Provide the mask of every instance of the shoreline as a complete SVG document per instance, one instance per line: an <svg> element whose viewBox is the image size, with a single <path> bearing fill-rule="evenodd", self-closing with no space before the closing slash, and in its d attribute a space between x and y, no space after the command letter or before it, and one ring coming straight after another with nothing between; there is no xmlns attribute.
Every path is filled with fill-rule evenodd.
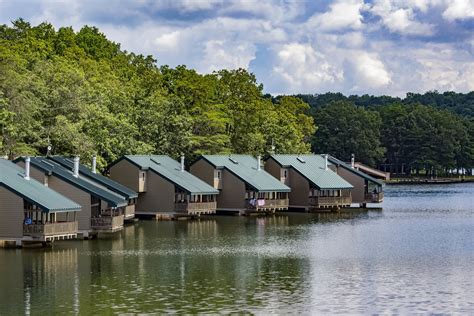
<svg viewBox="0 0 474 316"><path fill-rule="evenodd" d="M387 185L399 185L397 184L406 185L414 185L425 184L429 185L434 184L450 184L469 183L473 183L474 179L448 179L444 178L442 179L428 179L398 180L391 180L387 182L384 183Z"/></svg>

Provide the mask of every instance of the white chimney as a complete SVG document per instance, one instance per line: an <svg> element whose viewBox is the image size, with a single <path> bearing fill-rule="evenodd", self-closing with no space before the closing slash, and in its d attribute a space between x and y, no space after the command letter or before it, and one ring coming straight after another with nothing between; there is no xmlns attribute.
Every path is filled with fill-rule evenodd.
<svg viewBox="0 0 474 316"><path fill-rule="evenodd" d="M27 180L30 180L30 157L26 157L25 160L25 174L24 178Z"/></svg>
<svg viewBox="0 0 474 316"><path fill-rule="evenodd" d="M355 156L353 153L351 156L351 166L354 170L355 166Z"/></svg>
<svg viewBox="0 0 474 316"><path fill-rule="evenodd" d="M79 158L77 155L75 158L74 156L74 160L73 173L74 177L79 177Z"/></svg>
<svg viewBox="0 0 474 316"><path fill-rule="evenodd" d="M94 155L92 159L92 166L91 168L93 173L96 173L96 156Z"/></svg>
<svg viewBox="0 0 474 316"><path fill-rule="evenodd" d="M324 156L325 164L325 170L328 170L328 155L326 154L322 155Z"/></svg>
<svg viewBox="0 0 474 316"><path fill-rule="evenodd" d="M181 172L184 172L185 170L185 156L183 155L181 155Z"/></svg>
<svg viewBox="0 0 474 316"><path fill-rule="evenodd" d="M257 157L257 170L260 171L261 169L261 157L259 154Z"/></svg>

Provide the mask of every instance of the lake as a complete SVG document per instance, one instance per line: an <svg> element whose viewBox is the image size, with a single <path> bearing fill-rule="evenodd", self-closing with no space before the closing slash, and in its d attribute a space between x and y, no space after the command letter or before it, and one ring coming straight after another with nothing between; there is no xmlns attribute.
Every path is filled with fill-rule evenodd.
<svg viewBox="0 0 474 316"><path fill-rule="evenodd" d="M161 222L141 221L112 236L102 236L97 240L56 242L53 247L45 249L0 249L0 315L21 314L95 314L136 313L204 313L208 312L332 314L415 313L474 313L474 183L450 185L387 186L382 211L343 213L336 216L300 213L285 213L269 217L213 216L198 220Z"/></svg>

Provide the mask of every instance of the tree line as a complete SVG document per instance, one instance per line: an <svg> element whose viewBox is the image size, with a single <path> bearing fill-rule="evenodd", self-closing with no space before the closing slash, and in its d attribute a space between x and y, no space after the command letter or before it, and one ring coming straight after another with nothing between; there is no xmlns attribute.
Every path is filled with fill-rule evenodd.
<svg viewBox="0 0 474 316"><path fill-rule="evenodd" d="M312 114L318 125L318 129L312 141L312 150L316 152L326 152L348 161L354 153L357 161L400 175L418 175L422 173L428 176L451 173L452 170L470 169L474 168L474 119L468 115L464 117L456 114L452 109L443 109L418 103L406 103L398 101L384 104L372 104L368 106L361 106L350 100L343 100L331 101L312 109ZM466 105L466 113L472 110ZM457 105L457 109L463 108L463 105Z"/></svg>
<svg viewBox="0 0 474 316"><path fill-rule="evenodd" d="M165 154L175 157L185 153L189 161L201 154L245 153L254 155L272 152L281 153L304 153L308 152L329 153L343 160L349 160L353 152L359 161L374 166L389 165L392 171L405 172L425 170L432 172L455 168L472 168L474 153L474 93L428 92L422 95L409 93L404 99L387 96L345 96L339 93L271 97L263 93L263 87L253 74L243 69L217 71L211 74L200 74L183 66L160 66L152 56L138 55L121 49L120 45L109 40L95 27L85 26L76 33L70 26L57 29L45 22L34 27L20 18L8 25L0 25L0 155L11 158L21 155L43 155L48 154L79 155L86 161L97 154L99 168L125 154Z"/></svg>
<svg viewBox="0 0 474 316"><path fill-rule="evenodd" d="M184 153L190 160L200 154L233 153L259 154L269 151L273 143L277 152L308 152L315 127L308 104L295 97L282 97L276 103L264 96L263 87L252 74L243 69L223 70L204 75L183 66L173 68L166 66L159 67L153 57L138 55L120 49L120 45L109 40L95 27L85 26L76 33L71 27L56 28L45 22L34 27L20 18L9 25L0 25L0 154L11 158L20 155L45 155L51 145L51 154L79 155L87 161L95 154L98 158L98 165L102 167L124 154L166 154L176 157Z"/></svg>

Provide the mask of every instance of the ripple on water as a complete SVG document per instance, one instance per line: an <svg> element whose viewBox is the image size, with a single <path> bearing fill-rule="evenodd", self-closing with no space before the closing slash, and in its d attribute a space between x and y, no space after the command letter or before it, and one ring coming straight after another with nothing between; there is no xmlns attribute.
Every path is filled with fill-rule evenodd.
<svg viewBox="0 0 474 316"><path fill-rule="evenodd" d="M324 217L313 214L286 214L269 218L215 217L207 220L168 222L143 221L125 228L124 232L105 239L59 243L47 251L0 251L0 314L24 314L27 309L37 313L82 314L157 313L187 313L324 314L374 314L453 313L474 314L473 289L474 236L473 209L474 186L387 186L383 212L360 213L355 216ZM8 289L8 295L2 295L1 289Z"/></svg>

